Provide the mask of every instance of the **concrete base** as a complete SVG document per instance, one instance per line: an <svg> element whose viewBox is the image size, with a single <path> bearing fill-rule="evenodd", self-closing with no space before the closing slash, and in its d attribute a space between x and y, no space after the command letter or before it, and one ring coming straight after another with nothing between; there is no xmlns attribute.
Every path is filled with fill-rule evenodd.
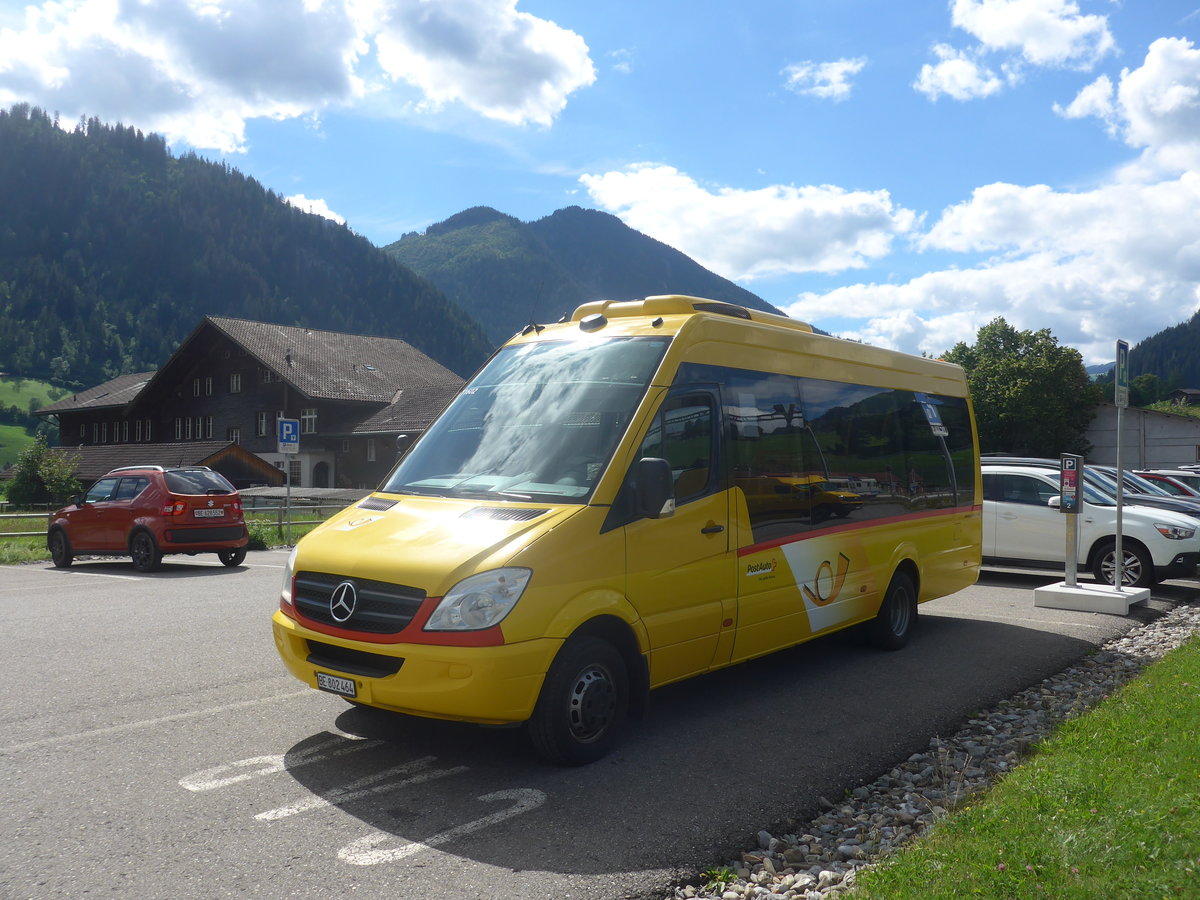
<svg viewBox="0 0 1200 900"><path fill-rule="evenodd" d="M1149 600L1151 593L1149 589L1126 588L1119 591L1109 585L1087 584L1078 584L1074 587L1069 587L1065 582L1034 589L1034 606L1040 607L1086 611L1127 616L1130 606L1144 604Z"/></svg>

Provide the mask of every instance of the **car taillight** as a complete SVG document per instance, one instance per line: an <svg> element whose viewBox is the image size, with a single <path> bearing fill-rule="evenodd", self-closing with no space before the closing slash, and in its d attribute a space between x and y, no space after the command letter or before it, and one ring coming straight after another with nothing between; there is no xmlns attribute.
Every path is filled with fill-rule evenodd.
<svg viewBox="0 0 1200 900"><path fill-rule="evenodd" d="M178 500L171 504L167 504L162 507L162 515L167 516L172 516L181 515L186 512L187 506L185 502Z"/></svg>

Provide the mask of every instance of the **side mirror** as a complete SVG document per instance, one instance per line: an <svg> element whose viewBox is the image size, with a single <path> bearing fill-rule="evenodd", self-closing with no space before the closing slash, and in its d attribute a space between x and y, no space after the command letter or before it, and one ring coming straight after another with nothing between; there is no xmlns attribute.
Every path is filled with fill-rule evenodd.
<svg viewBox="0 0 1200 900"><path fill-rule="evenodd" d="M673 515L675 507L673 494L674 478L669 461L661 458L643 458L637 462L635 471L636 479L636 512L638 516L653 518L669 517Z"/></svg>
<svg viewBox="0 0 1200 900"><path fill-rule="evenodd" d="M1057 509L1061 508L1061 495L1054 495L1049 498L1047 505L1052 508Z"/></svg>
<svg viewBox="0 0 1200 900"><path fill-rule="evenodd" d="M83 495L79 494L75 494L70 496L70 502L75 506L80 508L83 504Z"/></svg>

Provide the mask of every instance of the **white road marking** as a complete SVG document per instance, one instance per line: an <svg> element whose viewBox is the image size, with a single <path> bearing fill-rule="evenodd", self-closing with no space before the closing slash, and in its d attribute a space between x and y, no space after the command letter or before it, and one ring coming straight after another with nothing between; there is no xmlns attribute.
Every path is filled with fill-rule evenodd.
<svg viewBox="0 0 1200 900"><path fill-rule="evenodd" d="M323 796L314 795L297 802L255 815L257 821L274 821L313 810L325 808L337 803L351 802L368 796L389 792L408 786L423 783L440 778L469 771L469 767L460 766L442 770L434 770L427 768L437 757L424 757L411 762L375 773L343 787L330 791ZM400 781L378 784L390 777L411 775Z"/></svg>
<svg viewBox="0 0 1200 900"><path fill-rule="evenodd" d="M289 757L285 754L266 755L244 759L214 767L194 773L179 780L179 784L186 789L197 792L213 790L249 780L332 759L380 745L384 742L380 740L366 740L355 736L341 735L293 754ZM238 771L256 766L260 767L252 771ZM347 747L347 739L354 742Z"/></svg>
<svg viewBox="0 0 1200 900"><path fill-rule="evenodd" d="M339 850L338 857L341 861L354 865L367 866L400 860L423 850L436 847L539 807L546 801L547 795L541 791L528 787L491 793L478 797L479 801L490 802L501 800L511 800L515 803L508 808L462 825L451 828L432 836L423 842L410 842L391 849L375 849L394 835L384 832L377 832L354 841Z"/></svg>
<svg viewBox="0 0 1200 900"><path fill-rule="evenodd" d="M74 741L87 738L121 733L178 721L223 713L312 694L312 690L307 688L302 690L275 696L239 702L130 723L25 742L0 748L0 753L13 752Z"/></svg>
<svg viewBox="0 0 1200 900"><path fill-rule="evenodd" d="M1027 623L1035 625L1047 625L1068 627L1089 628L1099 630L1108 630L1106 626L1081 622L1053 620L1014 616L1010 617L990 615L960 614L942 611L934 612L930 611L927 615L970 620L1001 622L1008 622Z"/></svg>

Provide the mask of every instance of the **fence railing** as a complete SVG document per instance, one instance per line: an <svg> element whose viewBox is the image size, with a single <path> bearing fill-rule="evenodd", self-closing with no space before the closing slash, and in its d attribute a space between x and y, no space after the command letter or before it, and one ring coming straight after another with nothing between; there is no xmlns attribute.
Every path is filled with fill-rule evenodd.
<svg viewBox="0 0 1200 900"><path fill-rule="evenodd" d="M289 506L263 506L243 507L247 521L264 517L273 518L280 537L285 537L284 533L288 526L304 526L318 524L346 507L346 503L327 504L307 502L299 502ZM47 533L49 512L0 513L0 538L33 537L44 537ZM38 522L38 530L9 530L11 522L15 527L21 521L28 523Z"/></svg>

